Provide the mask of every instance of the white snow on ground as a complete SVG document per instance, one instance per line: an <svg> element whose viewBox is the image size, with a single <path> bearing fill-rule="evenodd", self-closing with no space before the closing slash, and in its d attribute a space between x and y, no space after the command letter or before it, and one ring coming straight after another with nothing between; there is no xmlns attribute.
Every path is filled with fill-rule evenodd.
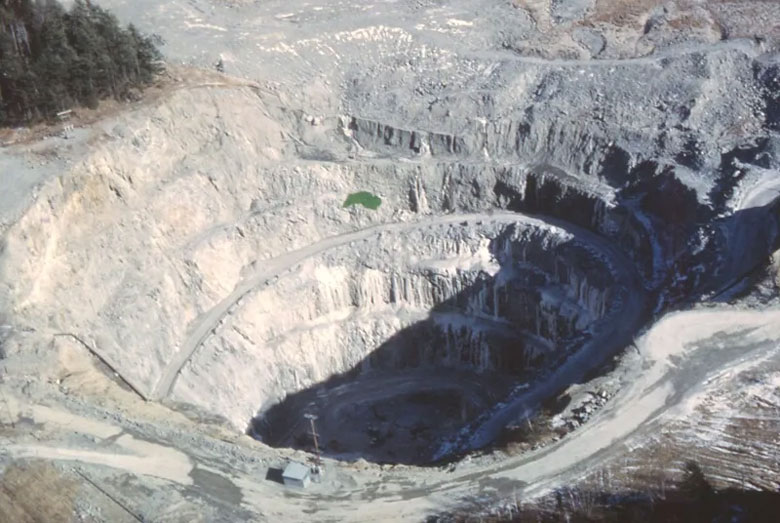
<svg viewBox="0 0 780 523"><path fill-rule="evenodd" d="M736 356L741 366L760 365L763 355L777 352L777 341L780 337L780 310L760 311L710 310L670 314L636 343L644 360L644 372L629 386L621 391L583 427L552 446L525 456L507 458L498 465L463 465L449 472L432 469L415 470L405 467L381 480L385 488L355 513L340 503L321 505L319 515L347 521L362 521L373 519L419 520L433 508L473 493L472 479L477 472L485 480L520 480L528 483L526 487L517 486L517 493L527 500L561 484L569 482L584 472L575 466L583 463L599 451L618 452L631 436L641 440L650 422L686 403L698 389L694 387L680 397L678 403L666 404L675 392L673 377L686 366L707 368L709 378L732 368L734 360L720 360L711 353L720 349L698 343L720 333L743 333L746 346L766 346L759 352L746 350L744 357ZM35 457L100 464L138 474L148 474L186 485L192 481L188 473L197 462L166 445L146 443L122 434L115 442L121 452L101 452L62 445L53 440L27 445L6 445L2 453L15 457ZM241 489L245 503L262 510L272 506L280 517L297 513L315 500L322 487L318 486L284 499L283 503L275 501L277 487L261 478L230 471L225 473ZM118 427L67 413L25 404L19 400L11 399L11 408L17 420L22 414L52 429L67 431L75 427L102 440L122 433ZM348 483L339 482L342 496L360 496L366 480L376 477L369 467L365 473L353 467ZM409 481L426 488L409 489Z"/></svg>
<svg viewBox="0 0 780 523"><path fill-rule="evenodd" d="M711 366L718 359L713 353L719 349L709 346L700 347L696 344L718 334L742 333L750 329L744 336L744 344L767 344L767 348L774 353L780 336L780 310L768 311L745 311L720 310L716 311L695 311L672 314L659 321L644 337L637 341L637 346L645 361L641 375L630 386L623 390L583 428L566 438L550 453L545 452L539 459L530 458L526 465L495 475L545 486L543 479L552 477L601 450L607 449L673 406L666 404L675 392L674 383L670 380L681 367L677 362L685 361L687 365ZM711 379L724 369L731 369L733 361L717 362L709 374ZM760 362L754 354L743 364L750 366Z"/></svg>

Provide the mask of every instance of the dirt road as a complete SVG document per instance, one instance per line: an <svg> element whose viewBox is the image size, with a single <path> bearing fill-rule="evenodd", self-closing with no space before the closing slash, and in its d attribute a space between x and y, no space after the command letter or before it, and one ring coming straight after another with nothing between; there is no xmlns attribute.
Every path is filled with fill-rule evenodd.
<svg viewBox="0 0 780 523"><path fill-rule="evenodd" d="M635 274L634 266L621 251L604 238L590 231L559 220L535 217L513 212L497 212L495 213L441 215L416 221L383 224L328 238L270 260L258 263L260 269L240 282L230 294L194 322L186 339L179 350L167 364L151 395L151 399L159 400L169 395L178 374L186 363L215 329L223 319L245 296L309 258L328 250L344 246L354 242L367 240L384 232L393 232L463 223L473 223L480 222L509 224L514 223L525 223L541 227L555 227L571 234L579 241L590 246L611 264L619 281L629 288L627 310L632 315L626 325L636 327L636 321L633 316L638 316L641 309L644 292ZM615 348L611 346L603 353L610 353Z"/></svg>
<svg viewBox="0 0 780 523"><path fill-rule="evenodd" d="M25 404L14 398L10 398L10 411L17 421L23 417L46 428L49 437L33 444L3 442L1 454L11 458L37 458L98 464L138 475L150 475L181 485L190 485L192 469L204 467L217 471L225 481L241 489L244 506L258 512L282 514L292 518L302 510L317 506L312 515L315 520L366 521L408 520L418 521L444 507L478 494L497 496L530 496L577 477L612 453L619 452L631 441L638 441L653 431L653 422L687 408L687 402L709 382L719 376L753 366L780 355L780 311L738 311L724 309L671 314L658 323L636 344L643 361L642 371L632 383L621 391L581 429L572 433L556 444L536 452L491 465L459 465L453 472L431 469L404 469L383 475L381 492L373 487L377 471L350 470L352 486L341 485L336 489L326 481L314 488L285 497L283 486L256 476L239 473L202 449L185 454L171 443L141 441L126 434L121 426L44 406ZM62 437L75 430L116 446L116 450L85 449L62 444Z"/></svg>

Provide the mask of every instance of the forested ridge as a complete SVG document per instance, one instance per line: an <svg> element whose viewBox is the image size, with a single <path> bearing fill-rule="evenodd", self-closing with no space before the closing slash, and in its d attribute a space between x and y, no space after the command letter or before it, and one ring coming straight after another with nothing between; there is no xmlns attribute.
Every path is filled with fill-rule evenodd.
<svg viewBox="0 0 780 523"><path fill-rule="evenodd" d="M133 25L123 28L112 14L89 1L77 0L68 11L56 0L0 0L0 126L23 124L53 117L56 113L77 106L96 107L100 99L111 97L118 99L126 98L132 91L150 83L158 70L161 55L150 38L142 34Z"/></svg>

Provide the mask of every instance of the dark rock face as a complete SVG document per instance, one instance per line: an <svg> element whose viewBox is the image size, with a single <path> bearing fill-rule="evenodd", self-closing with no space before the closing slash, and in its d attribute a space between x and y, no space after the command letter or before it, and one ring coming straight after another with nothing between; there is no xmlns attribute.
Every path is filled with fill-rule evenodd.
<svg viewBox="0 0 780 523"><path fill-rule="evenodd" d="M780 65L776 64L766 65L757 63L754 67L754 72L756 79L762 87L763 91L765 106L764 110L766 127L776 132L780 130Z"/></svg>
<svg viewBox="0 0 780 523"><path fill-rule="evenodd" d="M339 336L351 339L351 348L367 339L359 333L375 331L370 308L385 303L401 309L421 299L433 299L427 316L393 333L378 345L359 351L367 356L344 372L314 386L290 394L280 402L261 410L251 423L252 433L273 445L308 448L308 439L296 434L300 411L308 409L318 412L323 431L339 441L326 451L336 456L348 450L371 460L424 464L430 460L438 442L454 435L456 430L483 413L509 392L509 384L534 380L537 375L556 368L607 323L618 321L629 290L617 281L607 261L583 241L544 227L525 227L514 224L501 229L490 242L490 253L500 266L494 274L465 270L441 273L434 269L401 273L392 270L384 275L390 283L371 279L372 289L360 287L362 278L355 277L348 293L361 312L361 322L345 324ZM411 398L418 394L458 398L452 409L420 407ZM367 442L356 412L360 412L373 425ZM397 390L388 387L375 388L383 382L396 384ZM463 382L449 382L449 376L460 376ZM428 436L418 438L423 426ZM480 388L479 395L470 387Z"/></svg>
<svg viewBox="0 0 780 523"><path fill-rule="evenodd" d="M684 230L694 224L699 214L699 204L694 191L683 184L676 178L673 171L669 169L661 173L654 178L647 181L640 202L641 209L673 227L680 228Z"/></svg>

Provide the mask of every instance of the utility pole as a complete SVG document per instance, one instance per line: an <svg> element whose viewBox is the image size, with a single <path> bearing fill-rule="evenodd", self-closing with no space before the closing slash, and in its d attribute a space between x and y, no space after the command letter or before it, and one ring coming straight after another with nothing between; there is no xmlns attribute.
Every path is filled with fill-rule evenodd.
<svg viewBox="0 0 780 523"><path fill-rule="evenodd" d="M318 483L321 481L321 461L318 440L318 436L315 426L315 421L318 417L316 414L307 413L303 416L309 420L311 429L310 433L313 439L316 456L316 460L315 465L312 469L312 480Z"/></svg>
<svg viewBox="0 0 780 523"><path fill-rule="evenodd" d="M318 468L321 463L318 442L318 435L315 428L315 420L318 419L317 415L309 413L307 413L303 416L310 421L310 425L311 429L310 434L313 439L316 457L316 464Z"/></svg>

